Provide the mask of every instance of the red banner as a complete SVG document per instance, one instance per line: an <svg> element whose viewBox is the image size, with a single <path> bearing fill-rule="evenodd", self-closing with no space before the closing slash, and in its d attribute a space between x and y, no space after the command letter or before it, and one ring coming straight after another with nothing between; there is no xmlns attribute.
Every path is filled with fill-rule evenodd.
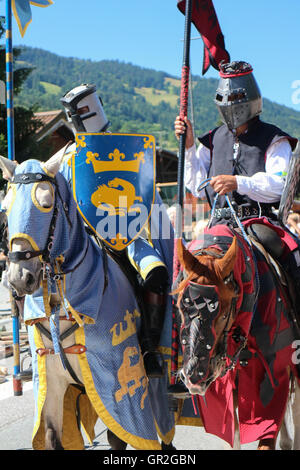
<svg viewBox="0 0 300 470"><path fill-rule="evenodd" d="M230 57L225 48L224 36L223 36L213 4L211 0L193 0L192 18L192 22L202 37L204 44L204 53L202 75L206 73L211 64L215 69L219 70L219 65L221 61L230 62ZM185 15L185 8L186 0L178 0L177 5L178 9Z"/></svg>

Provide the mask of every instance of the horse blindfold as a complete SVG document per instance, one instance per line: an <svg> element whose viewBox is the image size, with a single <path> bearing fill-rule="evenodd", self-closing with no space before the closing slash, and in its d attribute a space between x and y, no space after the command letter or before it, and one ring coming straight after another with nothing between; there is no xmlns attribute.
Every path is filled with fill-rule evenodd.
<svg viewBox="0 0 300 470"><path fill-rule="evenodd" d="M213 347L215 340L215 333L214 324L220 312L220 304L217 290L217 286L211 286L201 285L190 282L182 298L180 307L184 317L183 327L181 333L182 344L184 344L188 347L183 347L184 357L184 361L187 365L194 358L201 363L196 378L191 377L191 381L195 383L206 378L208 373L209 360L213 351Z"/></svg>

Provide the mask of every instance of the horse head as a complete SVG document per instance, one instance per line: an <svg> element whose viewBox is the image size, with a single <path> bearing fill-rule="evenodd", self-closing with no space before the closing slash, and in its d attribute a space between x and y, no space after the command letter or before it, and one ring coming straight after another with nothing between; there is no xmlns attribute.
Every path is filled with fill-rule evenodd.
<svg viewBox="0 0 300 470"><path fill-rule="evenodd" d="M181 241L178 246L178 256L185 273L185 279L180 283L176 292L178 296L177 304L181 319L181 329L180 336L183 352L183 365L180 373L185 384L192 394L204 395L210 384L220 376L226 367L226 342L228 333L235 320L236 314L235 304L240 291L234 279L233 271L237 255L238 245L235 236L231 245L224 255L217 249L201 250L199 254L193 254L185 248Z"/></svg>
<svg viewBox="0 0 300 470"><path fill-rule="evenodd" d="M55 187L55 177L58 172L64 152L60 151L44 164L34 160L29 160L20 164L0 156L0 168L3 172L3 176L8 182L8 189L1 206L6 211L8 223L9 245L9 259L8 280L19 296L34 293L39 287L41 282L43 262L43 256L50 248L50 238L52 234L50 226L54 221L56 188ZM47 240L48 246L44 246L44 240Z"/></svg>

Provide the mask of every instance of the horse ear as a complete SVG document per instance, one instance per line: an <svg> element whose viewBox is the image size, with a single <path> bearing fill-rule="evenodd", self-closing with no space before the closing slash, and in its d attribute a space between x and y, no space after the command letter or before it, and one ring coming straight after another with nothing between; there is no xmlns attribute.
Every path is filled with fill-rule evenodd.
<svg viewBox="0 0 300 470"><path fill-rule="evenodd" d="M238 249L237 237L234 237L231 245L223 257L223 258L218 259L215 261L215 265L217 265L219 269L220 273L220 274L223 279L230 275L231 272L233 271L236 258Z"/></svg>
<svg viewBox="0 0 300 470"><path fill-rule="evenodd" d="M69 142L68 144L52 156L51 156L49 160L43 164L43 167L47 173L54 177L58 172L62 163L65 153L66 150L69 145Z"/></svg>
<svg viewBox="0 0 300 470"><path fill-rule="evenodd" d="M18 165L16 161L12 160L10 160L0 155L0 169L2 170L3 174L3 178L7 180L11 180L13 176L17 165Z"/></svg>
<svg viewBox="0 0 300 470"><path fill-rule="evenodd" d="M187 272L189 273L193 271L198 262L197 258L194 257L191 252L186 249L182 241L182 239L178 239L180 240L177 240L177 253L180 263Z"/></svg>

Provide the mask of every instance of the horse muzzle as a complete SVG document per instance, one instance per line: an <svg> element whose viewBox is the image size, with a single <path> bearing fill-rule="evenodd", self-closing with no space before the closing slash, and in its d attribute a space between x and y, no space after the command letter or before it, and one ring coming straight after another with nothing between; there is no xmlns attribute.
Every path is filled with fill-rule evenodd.
<svg viewBox="0 0 300 470"><path fill-rule="evenodd" d="M210 360L207 374L204 375L201 369L199 369L199 358L194 357L189 360L186 366L183 367L181 371L181 377L185 385L188 389L191 394L193 395L197 394L198 395L204 396L206 392L210 386L217 378L221 376L223 371L225 367L225 361L218 356L213 356Z"/></svg>
<svg viewBox="0 0 300 470"><path fill-rule="evenodd" d="M18 296L30 295L34 293L40 286L41 281L42 277L42 269L40 268L38 272L32 270L15 263L10 263L8 271L8 279L9 283L16 292Z"/></svg>

